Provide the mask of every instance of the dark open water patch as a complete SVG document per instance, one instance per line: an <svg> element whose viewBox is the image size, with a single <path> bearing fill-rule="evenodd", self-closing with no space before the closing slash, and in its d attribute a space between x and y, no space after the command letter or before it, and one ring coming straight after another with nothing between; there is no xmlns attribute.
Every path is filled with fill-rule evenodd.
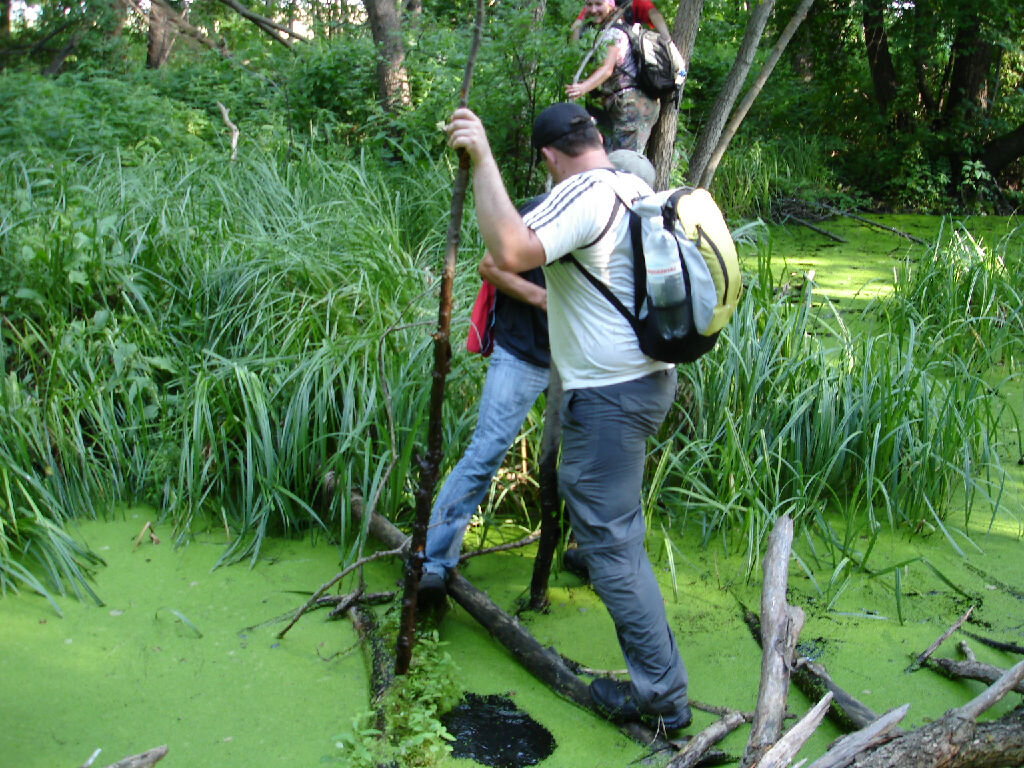
<svg viewBox="0 0 1024 768"><path fill-rule="evenodd" d="M550 755L556 746L555 740L549 731L516 706L509 698L497 695L482 696L468 692L460 703L440 719L454 739L452 756L460 758L469 758L493 768L518 768L536 764Z"/></svg>

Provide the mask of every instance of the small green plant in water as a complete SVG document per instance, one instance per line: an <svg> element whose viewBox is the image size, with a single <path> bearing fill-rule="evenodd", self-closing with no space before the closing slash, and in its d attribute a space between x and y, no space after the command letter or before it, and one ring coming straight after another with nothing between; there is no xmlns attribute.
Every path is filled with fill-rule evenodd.
<svg viewBox="0 0 1024 768"><path fill-rule="evenodd" d="M408 674L398 677L381 699L378 711L366 711L354 717L351 729L336 738L336 747L341 751L334 761L356 768L374 768L380 765L397 765L417 768L437 765L451 753L453 739L439 718L457 703L461 694L455 678L457 666L439 639L436 630L418 637L411 668Z"/></svg>

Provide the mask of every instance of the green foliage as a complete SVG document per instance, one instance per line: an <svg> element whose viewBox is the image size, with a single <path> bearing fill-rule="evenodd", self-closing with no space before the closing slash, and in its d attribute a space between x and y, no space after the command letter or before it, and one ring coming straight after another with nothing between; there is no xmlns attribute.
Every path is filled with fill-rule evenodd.
<svg viewBox="0 0 1024 768"><path fill-rule="evenodd" d="M394 764L414 768L438 765L450 754L452 737L440 721L440 717L458 702L460 692L455 679L457 668L435 631L430 634L421 634L417 640L416 651L409 672L397 678L379 703L378 712L367 711L354 718L351 730L337 737L336 746L341 752L335 761L354 768L375 768L380 765Z"/></svg>
<svg viewBox="0 0 1024 768"><path fill-rule="evenodd" d="M1001 369L1011 372L1019 367L1021 340L1024 336L1024 296L1016 277L1024 267L1024 232L1019 226L994 245L978 241L965 228L946 223L952 230L948 238L943 232L936 244L918 261L904 259L896 269L893 298L882 305L895 333L905 333L912 327L917 327L944 356L961 360L972 369L984 370Z"/></svg>
<svg viewBox="0 0 1024 768"><path fill-rule="evenodd" d="M955 351L936 344L923 326L893 327L876 334L852 335L832 307L822 314L812 310L810 282L796 296L780 290L768 267L769 251L760 248L758 271L738 312L721 337L717 348L701 365L680 367L684 398L665 432L674 442L668 468L660 470L661 506L670 517L700 520L706 542L716 536L741 542L753 564L758 547L779 514L790 513L799 523L828 531L828 515L839 512L844 520L840 551L851 557L857 537L865 535L870 544L857 560L863 567L882 523L915 531L923 524L943 528L953 499L960 499L966 525L975 495L996 501L1001 489L1000 473L984 469L998 464L997 437L1007 404L991 398L989 387ZM1009 332L1018 348L1022 339L1019 327Z"/></svg>

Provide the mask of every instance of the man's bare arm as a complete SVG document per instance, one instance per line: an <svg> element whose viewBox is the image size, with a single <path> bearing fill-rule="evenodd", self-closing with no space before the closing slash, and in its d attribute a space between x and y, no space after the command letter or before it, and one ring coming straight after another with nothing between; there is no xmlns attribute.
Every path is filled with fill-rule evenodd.
<svg viewBox="0 0 1024 768"><path fill-rule="evenodd" d="M516 273L545 264L546 258L544 248L536 234L525 225L520 215L510 200L488 142L484 128L478 117L468 109L458 109L453 113L450 123L446 126L449 146L464 149L469 155L473 168L474 197L479 229L485 245L497 266L506 271Z"/></svg>

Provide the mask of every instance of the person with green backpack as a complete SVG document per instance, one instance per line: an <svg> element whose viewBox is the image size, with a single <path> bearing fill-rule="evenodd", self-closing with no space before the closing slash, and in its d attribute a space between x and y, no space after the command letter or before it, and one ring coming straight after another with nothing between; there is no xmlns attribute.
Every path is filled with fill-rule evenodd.
<svg viewBox="0 0 1024 768"><path fill-rule="evenodd" d="M588 688L594 708L614 720L646 722L670 730L688 727L692 718L687 696L688 676L667 620L661 590L644 547L646 530L641 501L647 439L657 431L675 399L676 366L645 356L630 322L563 256L572 255L582 267L606 282L621 302L632 301L634 276L628 209L621 203L652 195L650 186L634 175L615 171L591 116L578 104L559 102L540 112L533 125L532 142L556 184L545 201L523 218L511 204L481 120L469 109L456 109L446 127L449 146L466 151L471 163L475 206L480 234L497 267L512 272L544 266L552 360L562 379L562 458L557 481L591 584L610 614L630 677L628 682L597 676Z"/></svg>

